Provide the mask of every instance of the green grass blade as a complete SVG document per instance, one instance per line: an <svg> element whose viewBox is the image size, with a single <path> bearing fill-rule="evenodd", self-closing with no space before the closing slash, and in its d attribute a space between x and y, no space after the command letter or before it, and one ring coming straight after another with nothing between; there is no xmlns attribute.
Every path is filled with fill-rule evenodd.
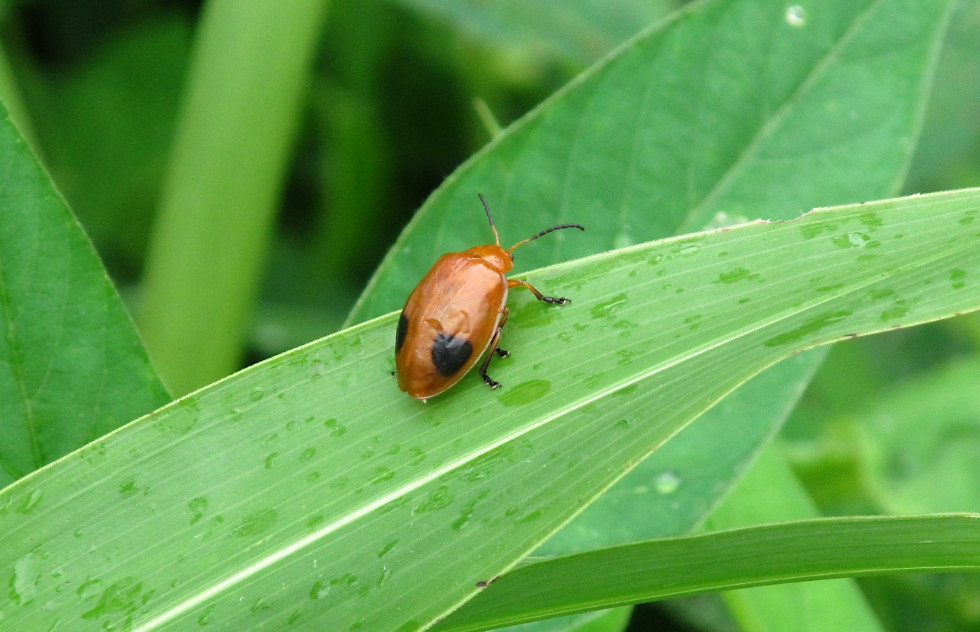
<svg viewBox="0 0 980 632"><path fill-rule="evenodd" d="M823 519L761 526L612 548L530 564L499 578L467 606L433 628L441 632L476 631L586 610L724 590L787 582L892 573L980 571L980 516L971 514L904 517L868 517Z"/></svg>
<svg viewBox="0 0 980 632"><path fill-rule="evenodd" d="M229 374L238 364L269 231L285 171L326 0L306 0L284 3L242 3L225 0L207 2L196 47L186 94L146 266L145 293L140 319L147 346L164 380L180 394Z"/></svg>
<svg viewBox="0 0 980 632"><path fill-rule="evenodd" d="M86 236L16 129L5 116L0 122L0 153L3 163L0 185L0 488L168 401L169 397L150 365L129 316Z"/></svg>
<svg viewBox="0 0 980 632"><path fill-rule="evenodd" d="M475 375L426 405L400 394L390 376L394 313L257 365L156 412L0 492L0 518L6 546L0 553L0 568L12 569L7 584L17 587L1 605L5 623L22 630L60 623L78 629L132 625L133 630L182 629L200 621L239 630L302 625L391 630L426 626L480 591L478 585L511 567L623 474L712 404L766 366L803 349L856 335L892 329L980 308L980 191L969 190L817 211L791 222L758 223L633 247L556 266L530 276L540 286L567 289L575 303L552 309L524 296L513 302L512 358L495 366L505 389L490 393Z"/></svg>

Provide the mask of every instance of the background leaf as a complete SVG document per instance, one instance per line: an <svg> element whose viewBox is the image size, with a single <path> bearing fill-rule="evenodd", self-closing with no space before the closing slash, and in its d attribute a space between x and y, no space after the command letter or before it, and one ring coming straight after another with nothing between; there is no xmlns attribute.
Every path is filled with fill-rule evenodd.
<svg viewBox="0 0 980 632"><path fill-rule="evenodd" d="M920 123L932 66L950 5L870 1L849 3L806 16L802 26L786 15L783 3L751 0L736 2L700 2L630 42L498 138L453 175L429 199L386 258L351 316L351 322L401 308L404 297L439 255L488 240L475 195L486 194L507 244L552 224L575 221L589 227L588 241L561 236L518 253L520 265L530 269L563 259L748 218L788 219L813 207L862 201L897 194Z"/></svg>
<svg viewBox="0 0 980 632"><path fill-rule="evenodd" d="M0 486L5 486L32 471L104 435L128 421L165 403L169 398L150 365L132 323L90 243L13 125L6 117L0 123L0 154L3 162L0 179L0 395Z"/></svg>

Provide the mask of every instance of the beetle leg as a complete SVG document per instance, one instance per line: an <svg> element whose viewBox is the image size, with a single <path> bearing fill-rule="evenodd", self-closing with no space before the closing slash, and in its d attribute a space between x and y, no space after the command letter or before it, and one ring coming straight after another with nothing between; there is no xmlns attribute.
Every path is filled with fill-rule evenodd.
<svg viewBox="0 0 980 632"><path fill-rule="evenodd" d="M487 373L488 366L495 353L502 357L508 357L510 353L499 348L499 341L502 329L508 318L509 314L509 309L504 305L501 319L491 339L487 355L480 368L479 373L485 382L492 389L500 388L500 383L492 379Z"/></svg>
<svg viewBox="0 0 980 632"><path fill-rule="evenodd" d="M500 333L509 316L509 310L505 304L502 314L501 319L497 327L497 339L494 345L494 349L498 356L502 358L510 357L510 352L499 347L499 339Z"/></svg>
<svg viewBox="0 0 980 632"><path fill-rule="evenodd" d="M537 299L547 303L563 305L571 302L570 298L560 297L555 297L545 296L533 286L526 282L512 279L508 279L508 286L512 288L521 286L526 288L532 292Z"/></svg>

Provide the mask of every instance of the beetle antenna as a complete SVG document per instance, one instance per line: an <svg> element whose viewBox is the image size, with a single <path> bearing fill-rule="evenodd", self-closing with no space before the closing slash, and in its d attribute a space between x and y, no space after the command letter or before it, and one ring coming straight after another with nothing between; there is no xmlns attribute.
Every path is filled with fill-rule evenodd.
<svg viewBox="0 0 980 632"><path fill-rule="evenodd" d="M513 246L507 251L512 254L514 250L521 245L534 240L556 230L570 228L576 228L583 231L586 229L582 225L576 224L561 224L546 229L538 233L533 236L519 242Z"/></svg>
<svg viewBox="0 0 980 632"><path fill-rule="evenodd" d="M498 248L500 245L499 235L495 226L493 218L488 203L481 192L477 194L482 203L484 207L491 227L495 236L495 241Z"/></svg>

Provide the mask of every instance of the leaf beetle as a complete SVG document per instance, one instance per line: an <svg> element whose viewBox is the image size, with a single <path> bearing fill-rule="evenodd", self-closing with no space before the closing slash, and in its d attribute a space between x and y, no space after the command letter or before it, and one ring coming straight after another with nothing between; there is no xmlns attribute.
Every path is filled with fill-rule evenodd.
<svg viewBox="0 0 980 632"><path fill-rule="evenodd" d="M507 278L506 274L513 269L513 250L555 230L570 228L585 229L579 224L560 224L544 230L506 250L502 248L489 206L483 195L479 194L495 238L495 243L442 255L409 296L398 320L395 345L396 370L399 389L422 401L442 393L454 385L486 354L478 372L491 389L501 386L486 373L494 353L505 358L510 354L499 347L500 335L510 313L506 305L509 288L526 287L538 299L547 303L563 305L570 302L569 298L545 296L527 282Z"/></svg>

